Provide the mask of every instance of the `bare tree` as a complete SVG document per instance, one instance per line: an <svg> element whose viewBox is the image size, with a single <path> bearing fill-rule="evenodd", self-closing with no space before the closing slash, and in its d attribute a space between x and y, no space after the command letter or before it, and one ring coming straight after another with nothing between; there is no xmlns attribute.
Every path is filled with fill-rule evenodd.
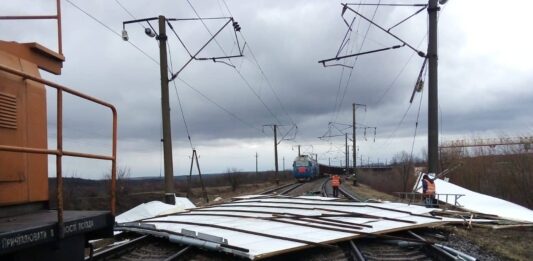
<svg viewBox="0 0 533 261"><path fill-rule="evenodd" d="M394 162L401 167L401 178L403 191L407 191L407 184L409 180L411 170L413 165L411 159L410 155L405 151L402 151L393 156L393 162Z"/></svg>
<svg viewBox="0 0 533 261"><path fill-rule="evenodd" d="M125 166L121 166L117 168L116 183L116 192L117 202L119 202L120 198L128 194L129 193L129 189L127 185L127 181L129 178L131 174L131 170L129 167ZM111 180L111 172L110 174L109 172L104 174L104 179L108 181L109 183Z"/></svg>
<svg viewBox="0 0 533 261"><path fill-rule="evenodd" d="M226 172L228 180L232 189L232 191L236 191L240 183L239 173L237 172L239 172L237 168L228 168Z"/></svg>

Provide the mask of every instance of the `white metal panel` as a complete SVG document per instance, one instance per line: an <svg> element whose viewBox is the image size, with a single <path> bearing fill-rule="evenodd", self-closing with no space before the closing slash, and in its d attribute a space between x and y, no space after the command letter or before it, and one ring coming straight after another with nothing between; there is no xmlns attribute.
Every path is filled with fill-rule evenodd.
<svg viewBox="0 0 533 261"><path fill-rule="evenodd" d="M249 198L213 206L191 209L187 212L161 217L157 217L146 220L142 223L155 225L157 230L181 234L183 229L199 232L227 239L227 244L236 247L248 249L248 253L239 254L254 259L294 250L309 246L342 240L359 236L358 232L378 234L393 230L401 230L419 226L438 224L449 220L432 218L428 213L431 209L418 206L395 203L363 203L334 201L317 198L296 198L275 197L271 198ZM365 224L373 227L363 227L359 230L345 227L346 222L352 223L355 228L359 224ZM385 220L385 218L399 219L410 223L394 220ZM192 224L168 223L160 222L184 222ZM335 225L335 221L343 221L342 225ZM328 221L332 224L321 224L317 222ZM316 217L325 217L321 221Z"/></svg>

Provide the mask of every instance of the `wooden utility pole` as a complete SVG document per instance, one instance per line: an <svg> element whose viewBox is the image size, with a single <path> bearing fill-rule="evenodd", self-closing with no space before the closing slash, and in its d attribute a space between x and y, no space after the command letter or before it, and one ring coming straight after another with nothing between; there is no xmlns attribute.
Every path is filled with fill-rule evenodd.
<svg viewBox="0 0 533 261"><path fill-rule="evenodd" d="M170 116L169 93L168 85L169 85L167 57L167 46L166 23L166 18L163 16L159 16L158 23L159 21L159 35L158 35L160 54L160 71L161 81L162 113L163 135L164 166L165 180L165 202L169 204L174 204L175 197L174 192L173 162L172 151L171 124Z"/></svg>
<svg viewBox="0 0 533 261"><path fill-rule="evenodd" d="M188 196L191 197L192 195L192 174L194 163L196 160L196 165L198 172L202 190L202 194L206 202L210 202L206 192L199 164L197 153L195 149L193 149L192 155L191 157L190 174L188 178Z"/></svg>
<svg viewBox="0 0 533 261"><path fill-rule="evenodd" d="M429 0L427 11L429 15L428 49L427 51L428 65L428 146L428 173L438 173L438 164L439 160L438 147L439 132L438 134L438 43L438 33L437 29L438 23L438 12L440 8L438 4L438 0Z"/></svg>

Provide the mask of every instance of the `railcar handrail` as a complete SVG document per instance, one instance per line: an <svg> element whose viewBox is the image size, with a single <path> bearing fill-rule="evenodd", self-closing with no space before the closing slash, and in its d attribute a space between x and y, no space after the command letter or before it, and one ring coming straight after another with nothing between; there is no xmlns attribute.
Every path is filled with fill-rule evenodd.
<svg viewBox="0 0 533 261"><path fill-rule="evenodd" d="M57 22L57 31L58 53L62 55L63 55L62 44L62 29L61 4L61 0L56 0L56 14L54 15L26 15L4 16L0 16L0 20L51 20L49 19L58 21Z"/></svg>
<svg viewBox="0 0 533 261"><path fill-rule="evenodd" d="M57 214L59 233L60 238L64 236L63 207L63 191L62 168L62 156L66 156L106 160L110 160L112 164L111 169L111 184L110 189L111 199L110 206L111 214L115 216L116 210L115 206L116 196L115 192L116 182L117 139L117 112L114 106L106 102L50 81L39 78L0 64L0 70L11 74L19 76L26 80L34 81L57 90L57 96L56 100L57 110L57 121L56 125L57 131L57 149L47 149L0 145L0 151L4 151L39 154L48 154L56 156L56 180ZM112 138L112 151L111 155L104 155L90 154L63 150L63 98L62 93L65 92L86 100L94 102L110 109L113 115Z"/></svg>
<svg viewBox="0 0 533 261"><path fill-rule="evenodd" d="M453 205L457 207L462 207L458 200L461 197L465 196L465 194L460 194L440 193L435 193L435 197L439 202L441 201L447 204L451 204L450 200L448 199L452 198L453 200ZM423 200L424 196L422 193L414 192L394 192L392 193L397 194L400 199L404 199L409 200L409 204L410 204L414 201L418 200Z"/></svg>

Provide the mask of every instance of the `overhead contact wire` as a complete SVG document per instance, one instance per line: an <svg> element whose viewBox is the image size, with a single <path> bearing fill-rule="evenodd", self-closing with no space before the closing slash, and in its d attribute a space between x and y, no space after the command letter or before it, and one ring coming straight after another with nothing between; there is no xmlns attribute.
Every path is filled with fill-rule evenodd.
<svg viewBox="0 0 533 261"><path fill-rule="evenodd" d="M183 83L205 99L226 113L245 125L258 131L262 133L261 129L247 122L233 113L226 109L224 107L217 103L199 90L195 88L190 84L181 78L179 77L177 78ZM122 39L122 36L104 23L86 11L75 4L69 0L65 0L74 7L105 28L109 31ZM147 54L146 52L130 41L128 43L156 64L159 65L159 61Z"/></svg>
<svg viewBox="0 0 533 261"><path fill-rule="evenodd" d="M282 123L279 120L272 111L266 104L263 100L252 87L250 84L232 62L231 59L228 59L229 64L231 64L234 69L240 77L244 82L245 84L253 93L260 101L266 109L276 121L280 124ZM191 8L195 14L202 23L205 28L209 34L213 37L213 35L195 8L189 0L187 0L188 3ZM228 56L225 51L224 49L217 40L218 39L214 39L214 40L217 45L221 50L225 56Z"/></svg>
<svg viewBox="0 0 533 261"><path fill-rule="evenodd" d="M117 36L121 38L122 38L121 34L115 31L104 23L98 19L69 0L64 0L66 1L74 7L92 19L111 32ZM139 47L130 41L127 42L148 58L158 65L159 65L159 62Z"/></svg>
<svg viewBox="0 0 533 261"><path fill-rule="evenodd" d="M172 81L176 95L178 102L181 114L186 131L187 135L190 145L191 149L194 149L194 147L192 143L191 137L186 119L183 108L182 104L177 88L175 81ZM171 53L171 49L169 44L167 41L168 52L170 63L170 71L172 75L173 73L173 62Z"/></svg>
<svg viewBox="0 0 533 261"><path fill-rule="evenodd" d="M337 119L339 113L341 108L342 108L342 104L346 95L347 90L350 83L350 82L354 69L352 68L349 75L339 104L338 109L336 113L335 120ZM359 52L361 52L371 27L371 24L369 24L362 41L359 50ZM381 0L379 0L378 4L375 9L373 14L370 20L373 21L377 12L379 5L381 2ZM354 67L358 60L359 56L358 55L355 59L352 67Z"/></svg>

